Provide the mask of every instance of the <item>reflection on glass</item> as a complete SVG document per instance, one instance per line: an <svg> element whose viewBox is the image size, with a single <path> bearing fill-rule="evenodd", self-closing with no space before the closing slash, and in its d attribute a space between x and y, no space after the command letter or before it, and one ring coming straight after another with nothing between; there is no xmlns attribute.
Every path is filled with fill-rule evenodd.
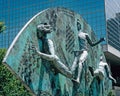
<svg viewBox="0 0 120 96"><path fill-rule="evenodd" d="M74 11L77 13L81 14L81 15L88 23L92 28L98 38L103 36L104 33L105 36L105 27L102 26L106 26L105 25L104 21L105 23L104 4L104 0L66 0L62 1L62 0L29 0L11 0L0 0L0 5L1 3L0 10L0 19L3 19L6 23L7 21L6 26L8 26L6 32L7 32L5 36L2 35L2 39L4 37L5 39L1 41L0 42L5 42L6 41L8 43L1 43L0 46L1 47L9 47L13 39L19 31L30 18L39 12L47 8L56 7L64 7ZM7 36L10 35L10 38ZM98 34L99 32L99 36ZM101 34L102 36L100 36ZM7 41L7 37L8 39Z"/></svg>

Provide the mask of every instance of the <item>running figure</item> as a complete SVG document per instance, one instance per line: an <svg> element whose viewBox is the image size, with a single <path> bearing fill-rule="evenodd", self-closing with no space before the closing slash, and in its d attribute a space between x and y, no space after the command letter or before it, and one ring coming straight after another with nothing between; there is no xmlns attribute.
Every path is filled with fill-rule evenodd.
<svg viewBox="0 0 120 96"><path fill-rule="evenodd" d="M92 47L98 44L103 41L104 41L104 38L102 38L98 41L94 43L92 42L87 33L82 32L81 29L81 25L79 21L77 23L77 29L79 33L78 34L80 45L80 47L81 51L80 49L81 54L78 61L77 57L78 59L78 55L75 55L76 62L75 60L71 68L72 72L74 73L75 70L78 65L78 74L77 79L74 80L79 83L80 83L80 79L82 70L83 69L83 65L88 55L88 51L87 44L88 44Z"/></svg>

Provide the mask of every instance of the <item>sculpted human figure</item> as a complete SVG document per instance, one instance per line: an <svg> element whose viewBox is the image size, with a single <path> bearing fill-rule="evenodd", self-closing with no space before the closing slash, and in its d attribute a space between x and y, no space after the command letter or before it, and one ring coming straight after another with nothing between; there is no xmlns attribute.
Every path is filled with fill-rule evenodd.
<svg viewBox="0 0 120 96"><path fill-rule="evenodd" d="M88 44L92 47L98 44L103 41L104 41L104 38L102 38L98 41L94 43L92 42L88 34L82 31L81 29L81 25L79 21L77 23L77 29L79 33L78 34L80 48L81 50L80 49L81 54L79 58L78 57L78 55L74 58L76 58L76 61L75 60L71 68L71 69L73 73L78 65L78 75L76 80L75 81L79 83L80 83L80 79L82 70L83 69L83 65L88 55L88 51L87 44ZM78 59L77 61L77 57Z"/></svg>
<svg viewBox="0 0 120 96"><path fill-rule="evenodd" d="M67 66L64 66L66 65L62 63L59 58L55 53L54 44L53 46L53 41L47 38L47 34L51 33L51 26L49 24L46 23L42 24L41 24L37 26L37 32L38 42L39 40L42 41L43 50L44 49L46 49L46 51L42 52L38 50L40 49L36 48L36 51L40 56L42 58L49 61L52 61L53 66L58 70L59 70L60 73L69 78L72 78L73 77L72 73Z"/></svg>
<svg viewBox="0 0 120 96"><path fill-rule="evenodd" d="M106 75L107 77L108 78L114 82L115 84L116 82L116 81L111 75L109 67L107 63L103 61L103 56L101 56L100 59L100 61L97 69L93 72L94 74L94 78L96 78L99 82L99 87L98 85L99 89L99 90L102 95L103 96L104 96L104 92L105 88L104 90L105 86L104 83Z"/></svg>
<svg viewBox="0 0 120 96"><path fill-rule="evenodd" d="M100 62L98 68L94 71L94 75L95 77L98 76L100 80L103 80L105 76L106 73L107 77L115 83L116 83L116 81L111 75L109 67L107 63L103 61L103 57L101 55L100 60Z"/></svg>

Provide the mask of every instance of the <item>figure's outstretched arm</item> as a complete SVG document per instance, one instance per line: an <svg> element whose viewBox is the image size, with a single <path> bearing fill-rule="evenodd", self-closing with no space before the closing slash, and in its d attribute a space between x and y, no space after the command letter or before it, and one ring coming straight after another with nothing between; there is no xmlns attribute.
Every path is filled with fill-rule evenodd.
<svg viewBox="0 0 120 96"><path fill-rule="evenodd" d="M108 78L114 82L115 84L116 82L116 81L111 75L110 70L108 65L105 65L106 75L107 73Z"/></svg>
<svg viewBox="0 0 120 96"><path fill-rule="evenodd" d="M41 52L36 48L37 53L41 56L41 58L51 61L55 60L53 59L58 59L58 58L55 54L54 46L52 40L48 40L48 44L49 48L48 51L49 49L50 54L46 54Z"/></svg>
<svg viewBox="0 0 120 96"><path fill-rule="evenodd" d="M41 58L51 61L53 61L56 57L57 59L57 56L49 54L46 54L41 52L37 49L36 48L37 53L41 56Z"/></svg>
<svg viewBox="0 0 120 96"><path fill-rule="evenodd" d="M98 44L103 41L106 41L104 40L106 39L102 38L98 41L94 43L92 42L88 35L86 35L86 38L87 42L91 45L89 46L94 46Z"/></svg>

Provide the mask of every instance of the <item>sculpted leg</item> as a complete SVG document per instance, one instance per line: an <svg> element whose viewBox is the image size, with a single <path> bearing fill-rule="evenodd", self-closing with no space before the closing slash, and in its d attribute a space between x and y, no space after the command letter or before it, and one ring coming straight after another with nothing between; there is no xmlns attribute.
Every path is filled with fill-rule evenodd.
<svg viewBox="0 0 120 96"><path fill-rule="evenodd" d="M83 54L82 52L81 56L79 60L79 64L77 65L79 65L78 70L78 75L76 80L79 84L80 83L80 79L82 70L83 68L83 64L85 61L88 55L87 51L83 51Z"/></svg>
<svg viewBox="0 0 120 96"><path fill-rule="evenodd" d="M58 59L54 61L54 66L58 69L60 73L69 78L72 78L73 76L72 72L70 71L69 67L68 67L64 64Z"/></svg>
<svg viewBox="0 0 120 96"><path fill-rule="evenodd" d="M80 83L81 71L82 73L83 66L81 61L79 64L78 73L78 75L76 80L79 84Z"/></svg>
<svg viewBox="0 0 120 96"><path fill-rule="evenodd" d="M76 68L78 65L77 66L78 61L78 57L75 57L73 64L71 68L71 71L74 72Z"/></svg>

